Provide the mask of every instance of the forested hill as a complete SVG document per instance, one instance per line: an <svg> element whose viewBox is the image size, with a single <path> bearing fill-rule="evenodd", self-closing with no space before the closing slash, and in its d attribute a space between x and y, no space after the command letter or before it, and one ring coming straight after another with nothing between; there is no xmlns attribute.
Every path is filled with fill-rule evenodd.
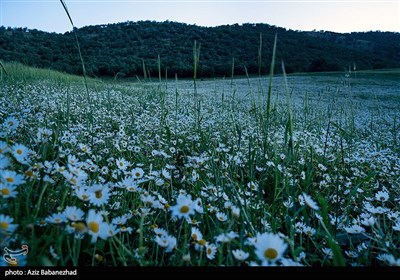
<svg viewBox="0 0 400 280"><path fill-rule="evenodd" d="M261 71L263 75L268 72L274 37L278 33L277 54L277 61L284 61L287 72L343 71L347 68L370 69L400 67L400 33L386 32L369 32L344 34L320 31L309 32L295 31L264 24L239 24L214 27L204 27L174 22L141 21L91 26L76 29L88 75L94 76L143 76L146 68L146 76L158 77L158 58L159 56L163 77L167 69L168 76L193 77L193 48L195 39L200 48L200 60L199 77L231 76L233 60L235 76L245 74L245 69L251 74L257 74L259 70L259 58L260 36L262 40ZM74 35L71 31L63 34L45 32L23 28L10 28L0 27L0 60L21 62L27 65L43 68L49 68L73 74L82 74L82 69Z"/></svg>

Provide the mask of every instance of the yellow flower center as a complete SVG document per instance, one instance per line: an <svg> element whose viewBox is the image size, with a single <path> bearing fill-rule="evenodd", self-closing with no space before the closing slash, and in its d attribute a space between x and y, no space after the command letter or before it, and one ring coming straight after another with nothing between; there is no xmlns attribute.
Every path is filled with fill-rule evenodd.
<svg viewBox="0 0 400 280"><path fill-rule="evenodd" d="M272 260L276 258L278 254L278 253L275 249L271 248L267 248L269 249L265 250L264 255L266 258Z"/></svg>
<svg viewBox="0 0 400 280"><path fill-rule="evenodd" d="M10 127L14 125L14 122L10 121L9 120L8 124Z"/></svg>
<svg viewBox="0 0 400 280"><path fill-rule="evenodd" d="M86 201L88 198L88 196L84 194L82 196L82 200Z"/></svg>
<svg viewBox="0 0 400 280"><path fill-rule="evenodd" d="M192 236L193 239L195 240L199 239L198 238L197 234L193 233Z"/></svg>
<svg viewBox="0 0 400 280"><path fill-rule="evenodd" d="M4 230L7 230L9 226L10 225L6 222L0 222L0 228Z"/></svg>
<svg viewBox="0 0 400 280"><path fill-rule="evenodd" d="M1 194L5 196L8 196L10 193L9 189L5 188L3 189L1 189Z"/></svg>
<svg viewBox="0 0 400 280"><path fill-rule="evenodd" d="M84 231L86 228L85 224L81 222L77 222L79 223L73 223L70 225L74 228L75 228L76 231Z"/></svg>
<svg viewBox="0 0 400 280"><path fill-rule="evenodd" d="M98 199L100 199L103 195L101 190L95 192L95 197Z"/></svg>
<svg viewBox="0 0 400 280"><path fill-rule="evenodd" d="M6 181L9 183L13 183L15 181L14 178L10 177L6 178Z"/></svg>
<svg viewBox="0 0 400 280"><path fill-rule="evenodd" d="M25 172L25 176L29 177L33 177L34 174L32 170L29 170Z"/></svg>
<svg viewBox="0 0 400 280"><path fill-rule="evenodd" d="M207 255L210 255L212 252L211 248L208 248L207 251Z"/></svg>
<svg viewBox="0 0 400 280"><path fill-rule="evenodd" d="M70 182L73 184L76 184L77 182L78 181L74 178L71 178Z"/></svg>
<svg viewBox="0 0 400 280"><path fill-rule="evenodd" d="M23 152L21 149L17 149L16 152L16 153L20 155L24 153Z"/></svg>
<svg viewBox="0 0 400 280"><path fill-rule="evenodd" d="M185 205L181 207L180 210L181 213L184 214L188 213L190 209L188 206Z"/></svg>
<svg viewBox="0 0 400 280"><path fill-rule="evenodd" d="M138 172L136 172L135 175L136 177L140 177L141 174Z"/></svg>
<svg viewBox="0 0 400 280"><path fill-rule="evenodd" d="M89 222L88 226L89 230L90 230L95 233L98 233L99 231L99 229L100 225L98 223L94 222Z"/></svg>
<svg viewBox="0 0 400 280"><path fill-rule="evenodd" d="M56 223L60 223L61 221L61 219L59 218L55 218L54 221Z"/></svg>
<svg viewBox="0 0 400 280"><path fill-rule="evenodd" d="M198 240L198 244L201 246L204 246L206 244L206 240L202 239L199 241Z"/></svg>

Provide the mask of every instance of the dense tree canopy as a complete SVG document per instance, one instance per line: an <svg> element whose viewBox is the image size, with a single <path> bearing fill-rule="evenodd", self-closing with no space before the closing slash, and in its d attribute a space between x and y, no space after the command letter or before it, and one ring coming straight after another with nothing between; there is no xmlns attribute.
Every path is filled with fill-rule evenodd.
<svg viewBox="0 0 400 280"><path fill-rule="evenodd" d="M360 69L370 69L400 67L400 33L382 32L349 33L345 34L321 31L306 32L289 30L265 24L238 24L213 27L203 27L168 21L164 22L147 21L128 22L113 24L90 26L76 29L88 75L94 76L120 76L118 77L141 76L158 77L158 56L163 76L167 70L168 76L193 77L193 46L195 40L200 46L200 61L198 77L209 77L231 75L233 59L235 75L244 75L246 70L251 74L259 74L259 60L262 74L268 73L274 37L278 33L277 61L284 61L287 72L341 71L350 67ZM10 28L0 27L0 59L7 61L16 61L32 66L53 69L74 74L82 74L82 69L74 35L71 31L63 34L50 33L24 28ZM259 57L260 37L262 41L261 61Z"/></svg>

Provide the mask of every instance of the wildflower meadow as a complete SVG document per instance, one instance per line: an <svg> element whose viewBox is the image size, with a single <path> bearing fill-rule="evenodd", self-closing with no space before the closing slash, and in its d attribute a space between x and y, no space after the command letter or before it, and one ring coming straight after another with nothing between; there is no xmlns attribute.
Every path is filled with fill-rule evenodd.
<svg viewBox="0 0 400 280"><path fill-rule="evenodd" d="M85 87L81 77L5 63L0 86L0 247L16 250L27 244L30 253L17 255L12 263L0 259L1 265L60 266L366 266L400 266L400 187L399 71L361 72L345 81L341 73L204 80L171 80L128 82L88 80Z"/></svg>

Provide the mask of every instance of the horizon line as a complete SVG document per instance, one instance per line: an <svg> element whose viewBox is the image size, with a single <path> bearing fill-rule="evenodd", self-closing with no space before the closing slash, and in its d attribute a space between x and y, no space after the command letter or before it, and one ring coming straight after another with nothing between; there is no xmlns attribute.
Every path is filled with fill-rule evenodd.
<svg viewBox="0 0 400 280"><path fill-rule="evenodd" d="M400 33L400 31L382 30L378 29L372 30L373 29L361 31L353 30L355 31L342 32L322 29L316 30L318 29L306 30L288 28L271 24L264 22L241 22L231 23L216 25L199 25L195 23L188 23L179 21L171 20L166 20L162 21L149 19L144 20L136 20L138 21L128 20L116 22L104 23L88 25L84 25L79 27L75 26L78 29L95 26L101 26L128 23L150 22L163 23L168 22L200 27L207 28L215 28L225 26L229 26L250 24L253 25L262 24L277 28L285 29L285 31L304 32L328 32L341 34L360 33L375 32L379 32ZM63 34L74 31L72 29L63 32L55 31L48 31L35 28L24 27L20 26L6 26L1 23L0 27L15 29L21 28L25 28L29 30L36 30L47 33L52 33ZM31 2L26 0L16 1L17 2ZM86 1L93 2L96 0L83 0ZM49 0L47 0L41 0L45 2ZM104 0L100 2L105 2ZM165 2L164 0L160 2ZM310 2L315 2L314 0Z"/></svg>

